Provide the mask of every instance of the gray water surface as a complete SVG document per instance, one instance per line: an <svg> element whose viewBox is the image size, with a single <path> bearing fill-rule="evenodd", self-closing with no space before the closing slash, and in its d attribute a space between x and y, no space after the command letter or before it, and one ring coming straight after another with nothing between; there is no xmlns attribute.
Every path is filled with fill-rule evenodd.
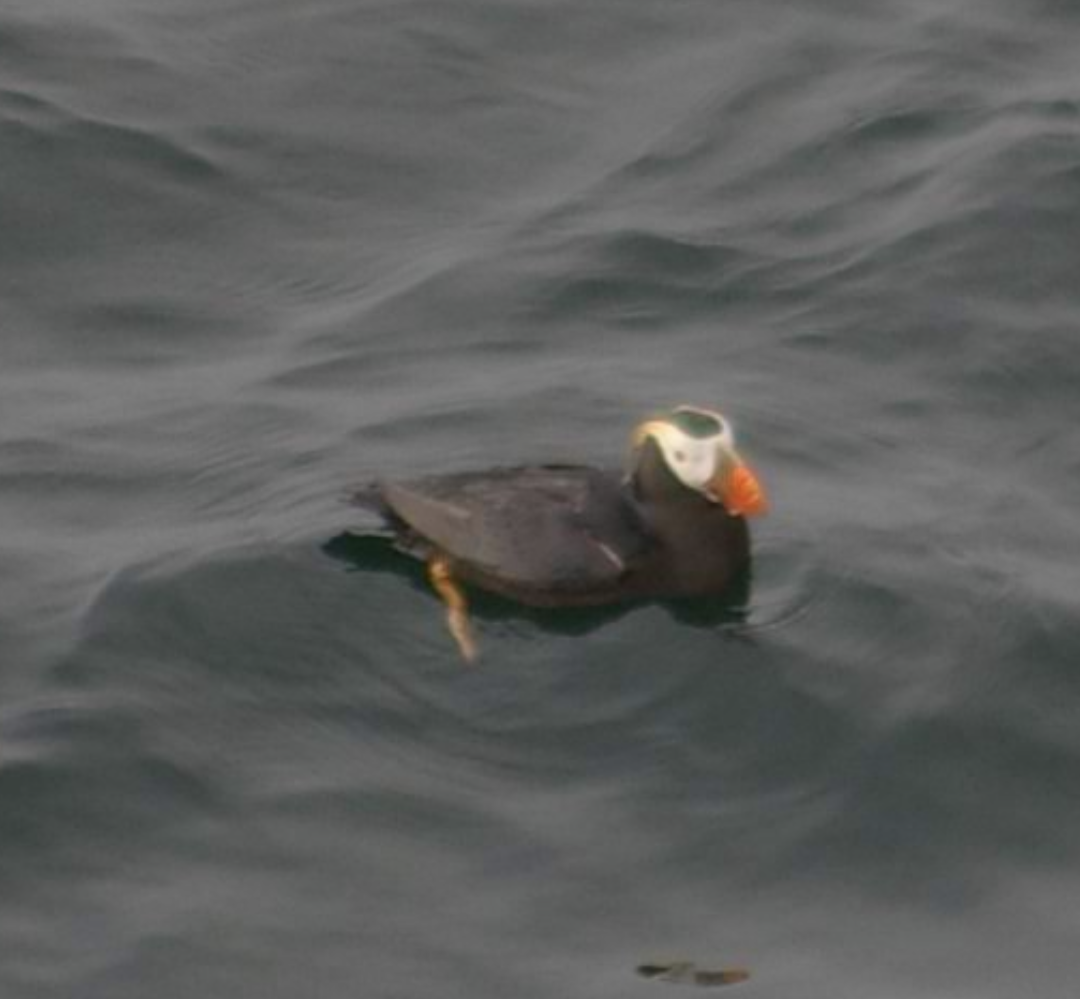
<svg viewBox="0 0 1080 999"><path fill-rule="evenodd" d="M65 999L300 997L620 999L668 990L633 973L639 962L677 958L750 968L747 999L1073 998L1080 925L1080 511L1080 332L1080 19L1068 4L1047 2L472 2L17 0L0 10L0 948L0 995ZM340 497L355 482L537 460L620 462L631 425L658 407L684 401L723 408L769 487L774 513L757 527L751 586L710 616L647 605L600 617L521 614L479 602L480 666L463 668L423 579L326 550L355 519Z"/></svg>

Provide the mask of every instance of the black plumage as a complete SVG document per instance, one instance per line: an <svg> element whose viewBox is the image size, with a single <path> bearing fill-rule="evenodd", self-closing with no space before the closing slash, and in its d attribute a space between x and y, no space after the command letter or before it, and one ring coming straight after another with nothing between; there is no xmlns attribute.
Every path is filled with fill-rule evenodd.
<svg viewBox="0 0 1080 999"><path fill-rule="evenodd" d="M355 503L381 513L401 550L422 559L445 558L456 578L529 605L543 607L595 605L627 600L690 597L722 592L749 561L749 541L745 519L729 514L722 505L683 485L670 471L656 442L648 439L636 450L630 475L571 465L528 466L423 478L409 481L378 483L354 496Z"/></svg>

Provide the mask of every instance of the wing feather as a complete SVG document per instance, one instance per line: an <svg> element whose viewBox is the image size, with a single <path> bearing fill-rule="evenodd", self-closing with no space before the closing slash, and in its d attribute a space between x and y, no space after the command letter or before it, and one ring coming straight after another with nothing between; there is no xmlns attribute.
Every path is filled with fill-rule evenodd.
<svg viewBox="0 0 1080 999"><path fill-rule="evenodd" d="M631 567L647 545L643 525L615 478L588 468L540 467L441 477L382 486L382 494L389 508L413 530L454 558L503 581L521 586L542 588L587 589L613 584Z"/></svg>

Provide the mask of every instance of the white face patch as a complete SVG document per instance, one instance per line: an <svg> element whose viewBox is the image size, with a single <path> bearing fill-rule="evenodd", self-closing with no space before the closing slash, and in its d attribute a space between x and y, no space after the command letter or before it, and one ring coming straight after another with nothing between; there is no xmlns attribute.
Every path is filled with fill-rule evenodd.
<svg viewBox="0 0 1080 999"><path fill-rule="evenodd" d="M717 458L714 440L692 438L670 424L658 424L652 435L660 447L668 467L684 485L701 492L716 471Z"/></svg>
<svg viewBox="0 0 1080 999"><path fill-rule="evenodd" d="M708 487L723 465L734 457L734 440L730 425L718 413L689 407L679 407L667 417L648 422L641 430L656 441L671 472L687 487L709 497Z"/></svg>

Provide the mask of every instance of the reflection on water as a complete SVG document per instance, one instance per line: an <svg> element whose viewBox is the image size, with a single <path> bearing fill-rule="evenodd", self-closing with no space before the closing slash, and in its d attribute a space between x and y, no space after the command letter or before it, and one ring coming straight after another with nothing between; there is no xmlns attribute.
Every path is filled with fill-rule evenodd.
<svg viewBox="0 0 1080 999"><path fill-rule="evenodd" d="M549 609L528 607L494 594L469 588L469 610L479 619L499 622L524 621L553 634L582 635L617 619L641 604L631 603ZM416 588L432 591L424 563L398 550L392 538L346 531L334 536L321 547L324 552L356 572L388 572L398 574ZM746 622L752 581L752 568L737 577L721 598L702 598L662 603L674 619L687 625L705 628L732 628Z"/></svg>

